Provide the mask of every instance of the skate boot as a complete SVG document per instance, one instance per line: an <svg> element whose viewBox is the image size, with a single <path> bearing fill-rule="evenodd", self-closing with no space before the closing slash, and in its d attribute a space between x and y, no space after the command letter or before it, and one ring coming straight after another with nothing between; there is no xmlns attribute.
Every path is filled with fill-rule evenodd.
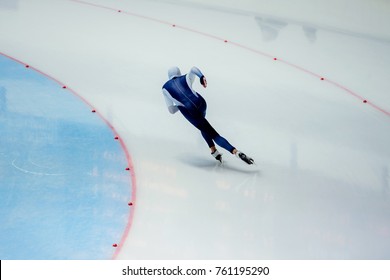
<svg viewBox="0 0 390 280"><path fill-rule="evenodd" d="M254 160L251 158L247 156L247 155L240 151L237 151L235 155L239 158L245 162L250 165L254 163Z"/></svg>
<svg viewBox="0 0 390 280"><path fill-rule="evenodd" d="M222 154L218 152L220 151L216 150L211 154L216 160L217 160L222 163Z"/></svg>

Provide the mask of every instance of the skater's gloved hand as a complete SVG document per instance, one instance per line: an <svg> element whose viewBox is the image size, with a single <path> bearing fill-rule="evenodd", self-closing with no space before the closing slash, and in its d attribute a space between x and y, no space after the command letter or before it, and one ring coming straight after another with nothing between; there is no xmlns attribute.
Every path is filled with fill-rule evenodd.
<svg viewBox="0 0 390 280"><path fill-rule="evenodd" d="M206 76L202 76L200 79L200 82L205 89L207 86L207 81L205 77Z"/></svg>

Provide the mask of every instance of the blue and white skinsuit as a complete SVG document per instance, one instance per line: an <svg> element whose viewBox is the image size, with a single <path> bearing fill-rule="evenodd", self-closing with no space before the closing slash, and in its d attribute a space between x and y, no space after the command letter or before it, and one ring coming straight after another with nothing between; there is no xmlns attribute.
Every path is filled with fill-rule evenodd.
<svg viewBox="0 0 390 280"><path fill-rule="evenodd" d="M201 131L203 137L210 148L215 146L214 142L231 153L236 149L233 146L215 130L205 118L207 105L203 97L192 88L192 86L196 76L198 76L201 80L204 76L200 70L196 67L192 67L189 73L185 75L181 75L180 69L177 67L171 67L168 72L169 80L163 85L162 90L169 111L172 115L179 110L188 121Z"/></svg>

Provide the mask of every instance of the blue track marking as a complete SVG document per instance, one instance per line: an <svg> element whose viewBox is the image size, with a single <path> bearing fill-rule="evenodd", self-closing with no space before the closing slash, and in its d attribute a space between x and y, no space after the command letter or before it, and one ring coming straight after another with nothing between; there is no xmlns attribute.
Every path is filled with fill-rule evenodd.
<svg viewBox="0 0 390 280"><path fill-rule="evenodd" d="M115 249L111 244L119 242L127 225L130 211L127 202L131 200L131 179L124 168L127 164L126 156L119 143L114 140L113 132L100 117L91 113L90 108L78 97L65 90L58 84L45 76L10 59L0 55L0 259L110 259Z"/></svg>

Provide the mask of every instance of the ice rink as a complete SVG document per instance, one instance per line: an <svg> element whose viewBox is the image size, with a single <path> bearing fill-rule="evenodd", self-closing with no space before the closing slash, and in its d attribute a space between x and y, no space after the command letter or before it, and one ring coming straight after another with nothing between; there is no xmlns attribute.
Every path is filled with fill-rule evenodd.
<svg viewBox="0 0 390 280"><path fill-rule="evenodd" d="M296 259L390 259L390 2L385 0L244 0L240 1L226 0L0 0L0 259ZM161 90L170 66L178 66L184 74L197 65L209 82L205 90L196 79L194 86L208 103L207 118L220 134L236 147L255 159L257 165L249 166L220 148L226 162L222 166L216 162L199 132L178 113L173 115L168 112Z"/></svg>

